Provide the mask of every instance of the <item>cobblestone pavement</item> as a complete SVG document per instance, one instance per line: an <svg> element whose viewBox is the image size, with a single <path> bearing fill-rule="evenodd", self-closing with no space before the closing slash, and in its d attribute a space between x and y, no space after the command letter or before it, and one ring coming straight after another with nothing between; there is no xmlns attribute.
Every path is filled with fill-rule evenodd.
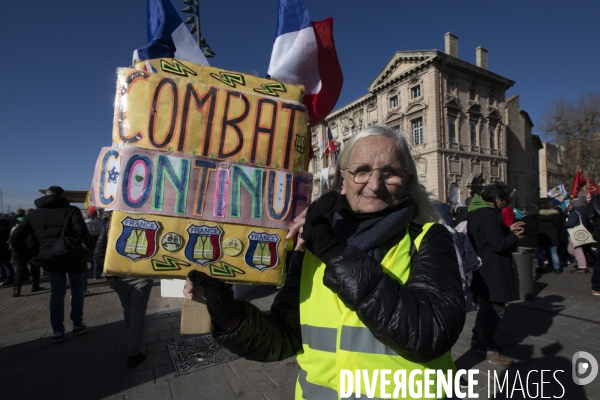
<svg viewBox="0 0 600 400"><path fill-rule="evenodd" d="M0 288L0 399L252 399L292 399L298 366L293 358L276 363L266 364L239 359L180 376L176 375L166 344L188 338L180 334L181 299L162 299L157 281L153 290L148 312L144 345L149 357L134 370L125 369L125 330L118 299L105 282L90 282L91 295L86 297L85 320L93 329L86 335L69 338L58 346L51 343L48 311L49 291L29 295L29 284L24 287L22 298L11 298L11 288ZM480 359L470 347L470 331L474 323L475 313L469 313L464 330L452 353L458 368L478 370L476 392L480 399L495 398L535 398L550 397L569 399L600 399L600 376L587 386L575 385L571 377L573 353L584 350L600 359L600 297L591 295L589 276L565 273L543 275L536 283L536 300L509 305L496 339L505 354L517 360L515 365L507 369ZM246 297L263 310L268 310L276 292L273 287L259 287ZM501 393L497 387L495 397L492 384L488 397L488 381L495 378L506 384ZM542 376L541 370L552 370ZM66 316L70 309L66 300ZM43 278L43 285L50 286Z"/></svg>

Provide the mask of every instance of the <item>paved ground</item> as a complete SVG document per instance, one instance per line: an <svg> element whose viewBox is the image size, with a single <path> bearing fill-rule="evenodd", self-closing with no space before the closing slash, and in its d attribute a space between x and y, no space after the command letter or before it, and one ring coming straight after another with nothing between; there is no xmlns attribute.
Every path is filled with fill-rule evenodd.
<svg viewBox="0 0 600 400"><path fill-rule="evenodd" d="M224 399L292 399L297 366L293 358L274 364L262 364L241 359L177 377L166 344L188 337L179 335L180 299L161 299L158 281L154 287L148 314L144 346L150 357L135 370L124 369L125 330L117 297L104 282L90 283L92 295L86 298L86 322L94 328L86 335L70 338L58 346L51 343L47 308L49 291L28 295L28 285L23 289L24 296L12 299L9 287L0 289L0 398L5 399ZM461 338L452 350L458 368L479 369L477 390L481 398L534 398L551 397L569 399L600 399L600 376L588 386L575 385L571 377L571 358L576 351L587 351L600 360L600 297L590 296L589 277L565 273L561 275L543 275L536 284L537 298L531 301L510 305L497 338L505 353L518 361L512 368L505 369L481 360L469 349L470 331L474 322L475 313L470 313ZM274 287L261 287L247 297L263 310L267 310L274 296ZM508 383L501 393L488 395L488 376L495 377ZM539 392L541 380L545 381L543 393ZM541 370L552 370L545 373L542 380Z"/></svg>

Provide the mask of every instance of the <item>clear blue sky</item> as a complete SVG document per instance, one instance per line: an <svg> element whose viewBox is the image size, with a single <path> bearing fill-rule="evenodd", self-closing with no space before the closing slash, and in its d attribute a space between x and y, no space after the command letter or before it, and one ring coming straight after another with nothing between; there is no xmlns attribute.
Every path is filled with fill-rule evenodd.
<svg viewBox="0 0 600 400"><path fill-rule="evenodd" d="M110 145L117 66L129 67L133 50L146 44L146 0L30 0L1 0L0 5L2 47L0 69L0 184L4 197L4 205L30 207L40 194L36 190L57 184L66 189L80 190L89 189L96 159L101 147ZM511 0L507 1L375 0L305 0L313 21L333 16L336 45L345 79L338 107L365 94L367 87L396 51L435 49L444 50L444 33L450 31L459 36L459 58L474 64L476 47L482 46L489 50L489 70L516 81L506 95L520 94L522 107L537 125L549 101L560 95L573 100L586 91L600 91L598 44L600 40L600 1ZM261 77L266 74L277 21L278 0L201 0L202 32L217 56L209 60L212 66L248 73L255 69ZM183 8L183 0L172 0L177 9Z"/></svg>

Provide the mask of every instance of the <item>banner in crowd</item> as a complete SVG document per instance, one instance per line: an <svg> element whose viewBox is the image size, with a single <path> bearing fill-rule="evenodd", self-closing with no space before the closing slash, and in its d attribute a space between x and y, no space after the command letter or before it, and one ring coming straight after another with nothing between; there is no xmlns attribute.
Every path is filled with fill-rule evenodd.
<svg viewBox="0 0 600 400"><path fill-rule="evenodd" d="M567 196L567 193L565 188L563 184L561 184L552 189L547 193L548 197L554 198L560 196Z"/></svg>
<svg viewBox="0 0 600 400"><path fill-rule="evenodd" d="M281 284L285 253L285 238L287 230L254 227L232 224L208 222L146 214L136 214L113 210L104 267L110 275L185 278L191 269L197 269L209 275L236 283L271 283Z"/></svg>

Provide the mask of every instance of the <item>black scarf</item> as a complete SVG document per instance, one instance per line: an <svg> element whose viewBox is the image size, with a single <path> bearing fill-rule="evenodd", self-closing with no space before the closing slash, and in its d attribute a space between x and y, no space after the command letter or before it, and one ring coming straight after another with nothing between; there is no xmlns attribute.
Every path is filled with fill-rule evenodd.
<svg viewBox="0 0 600 400"><path fill-rule="evenodd" d="M400 202L389 206L380 211L369 213L355 213L350 207L345 197L340 195L332 215L332 227L337 239L346 246L353 246L365 251L376 260L380 262L388 251L404 237L409 221L413 218L414 208L414 199L412 195L405 196Z"/></svg>

